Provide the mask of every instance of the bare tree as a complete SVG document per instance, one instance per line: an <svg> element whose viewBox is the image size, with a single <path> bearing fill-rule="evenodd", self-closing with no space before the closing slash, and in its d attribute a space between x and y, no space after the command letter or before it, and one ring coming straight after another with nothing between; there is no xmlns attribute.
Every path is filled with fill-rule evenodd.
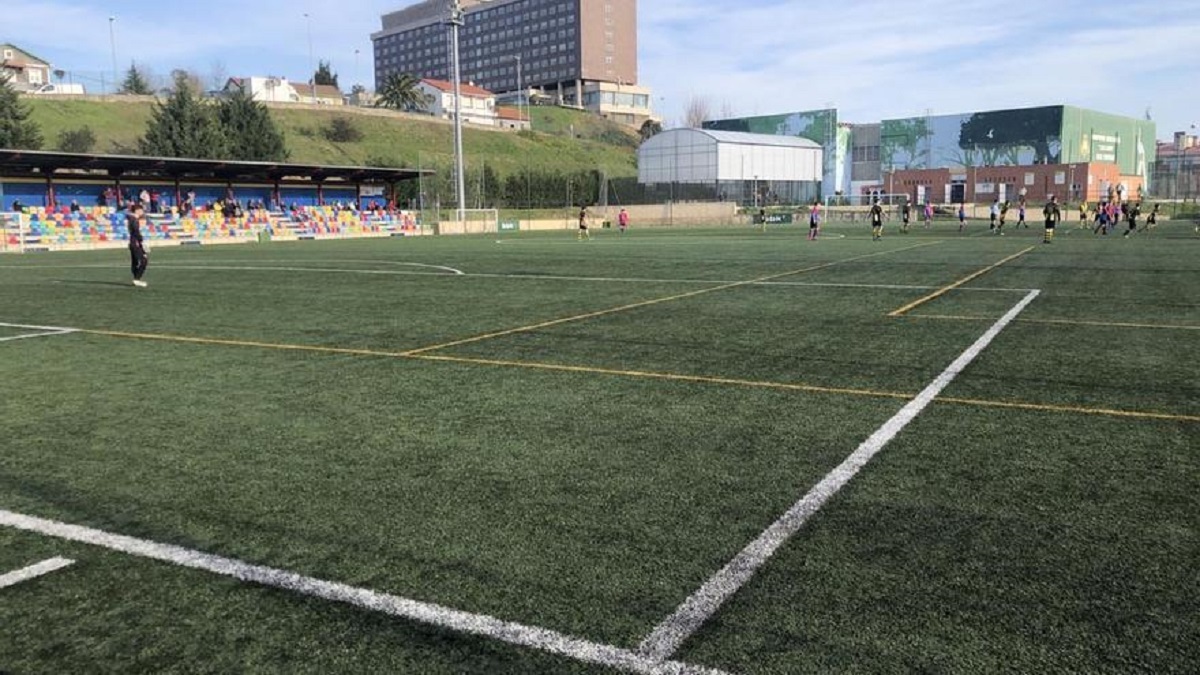
<svg viewBox="0 0 1200 675"><path fill-rule="evenodd" d="M216 59L210 64L209 77L209 81L211 86L211 90L216 91L224 88L228 79L228 69L224 61L220 59Z"/></svg>
<svg viewBox="0 0 1200 675"><path fill-rule="evenodd" d="M722 101L721 112L721 119L731 119L737 116L731 102L727 99Z"/></svg>
<svg viewBox="0 0 1200 675"><path fill-rule="evenodd" d="M707 98L696 96L692 96L686 105L684 111L684 122L686 127L691 128L697 128L701 127L703 123L711 118L711 103Z"/></svg>
<svg viewBox="0 0 1200 675"><path fill-rule="evenodd" d="M171 70L170 77L171 84L169 88L172 91L182 83L186 84L193 93L197 95L202 95L204 91L202 78L193 70L189 70L179 68Z"/></svg>

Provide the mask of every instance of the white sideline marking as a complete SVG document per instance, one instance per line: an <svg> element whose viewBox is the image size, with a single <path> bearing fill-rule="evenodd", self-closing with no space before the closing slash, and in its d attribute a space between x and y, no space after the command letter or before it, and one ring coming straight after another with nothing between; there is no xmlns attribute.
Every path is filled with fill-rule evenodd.
<svg viewBox="0 0 1200 675"><path fill-rule="evenodd" d="M447 629L490 638L511 644L528 647L586 662L651 675L721 675L722 671L646 657L633 651L589 641L546 629L504 621L490 616L470 613L339 583L317 579L278 569L248 563L180 547L0 510L0 525L70 541L101 547L139 557L156 560L323 599Z"/></svg>
<svg viewBox="0 0 1200 675"><path fill-rule="evenodd" d="M59 557L55 557L25 568L8 573L0 576L0 589L7 588L38 577L46 575L74 564L73 560Z"/></svg>
<svg viewBox="0 0 1200 675"><path fill-rule="evenodd" d="M648 657L663 660L667 659L735 593L748 582L762 565L906 426L922 412L993 340L1010 323L1041 293L1034 289L965 351L927 387L858 447L850 456L828 474L776 521L687 599L642 642L638 651Z"/></svg>
<svg viewBox="0 0 1200 675"><path fill-rule="evenodd" d="M37 333L25 334L0 338L0 343L19 340L70 334L77 332L77 329L61 327L40 326L6 323L0 323L0 327L14 328L38 331Z"/></svg>
<svg viewBox="0 0 1200 675"><path fill-rule="evenodd" d="M558 275L481 273L467 273L455 270L454 276L470 278L593 282L716 285L739 283L738 281L718 279L597 277ZM369 275L445 277L450 275L441 273L389 270L345 269L310 267L192 265L164 263L156 265L155 269L176 269L192 271L275 271L362 274ZM889 284L880 284L765 281L745 283L746 286L760 286L846 288L873 290L938 290L941 286ZM955 292L1002 293L1027 293L1033 289L1009 288L959 287ZM42 269L117 269L118 265L91 265L35 266L29 265L22 268ZM447 270L454 269L431 266Z"/></svg>

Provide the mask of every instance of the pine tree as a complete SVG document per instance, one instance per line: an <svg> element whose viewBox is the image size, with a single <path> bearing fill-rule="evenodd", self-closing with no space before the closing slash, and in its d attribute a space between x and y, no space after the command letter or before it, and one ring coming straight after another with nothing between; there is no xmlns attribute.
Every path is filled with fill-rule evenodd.
<svg viewBox="0 0 1200 675"><path fill-rule="evenodd" d="M320 60L318 68L314 75L314 85L330 85L340 89L338 82L338 75L332 71L330 62Z"/></svg>
<svg viewBox="0 0 1200 675"><path fill-rule="evenodd" d="M121 86L120 93L131 95L151 95L153 92L144 74L137 67L135 63L131 65Z"/></svg>
<svg viewBox="0 0 1200 675"><path fill-rule="evenodd" d="M156 103L145 134L137 143L141 154L150 156L207 159L224 159L226 152L224 140L220 132L213 109L196 98L187 82L179 81L170 97L163 103Z"/></svg>
<svg viewBox="0 0 1200 675"><path fill-rule="evenodd" d="M5 78L0 77L0 148L35 150L42 148L43 139L38 124L30 119L31 111L20 100L16 91Z"/></svg>
<svg viewBox="0 0 1200 675"><path fill-rule="evenodd" d="M233 95L221 101L216 110L216 119L227 148L227 158L242 161L284 161L289 157L283 136L276 126L266 106L254 100L239 90Z"/></svg>

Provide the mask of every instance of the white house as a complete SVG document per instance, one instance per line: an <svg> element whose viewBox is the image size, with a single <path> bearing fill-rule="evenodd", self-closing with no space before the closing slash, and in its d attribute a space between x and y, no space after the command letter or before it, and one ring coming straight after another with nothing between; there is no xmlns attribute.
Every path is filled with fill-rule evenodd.
<svg viewBox="0 0 1200 675"><path fill-rule="evenodd" d="M327 85L317 85L314 98L313 86L307 84L290 82L287 78L277 77L255 77L235 77L229 79L224 89L225 94L231 94L237 91L245 92L253 101L265 103L316 103L326 105L344 105L344 98L341 92L335 87Z"/></svg>
<svg viewBox="0 0 1200 675"><path fill-rule="evenodd" d="M496 99L493 93L474 85L465 83L461 85L462 101L461 109L463 122L484 126L497 126ZM422 79L416 87L426 96L428 103L424 110L437 117L452 119L454 108L454 85L444 80Z"/></svg>

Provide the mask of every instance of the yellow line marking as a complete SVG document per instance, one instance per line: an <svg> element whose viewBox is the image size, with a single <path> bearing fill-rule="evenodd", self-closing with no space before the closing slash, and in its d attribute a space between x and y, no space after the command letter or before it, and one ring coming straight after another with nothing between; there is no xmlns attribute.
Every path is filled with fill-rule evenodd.
<svg viewBox="0 0 1200 675"><path fill-rule="evenodd" d="M998 401L949 397L937 400L942 403L983 407L1016 409L1046 412L1058 412L1127 418L1190 422L1200 422L1200 416L1190 415L1097 408L1051 404L1040 404L1010 401Z"/></svg>
<svg viewBox="0 0 1200 675"><path fill-rule="evenodd" d="M1200 331L1200 326L1159 324L1151 324L1120 322L1109 322L1089 320L1047 319L1034 319L1017 319L1017 322L1051 325L1068 325L1106 327L1144 329L1181 330ZM988 317L952 315L912 315L908 318L939 320L972 321L994 321L996 318Z"/></svg>
<svg viewBox="0 0 1200 675"><path fill-rule="evenodd" d="M940 297L945 294L978 278L989 272L1036 249L1036 247L1030 247L996 263L975 272L936 291L922 298L900 308L887 315L893 318L902 316L914 309Z"/></svg>
<svg viewBox="0 0 1200 675"><path fill-rule="evenodd" d="M598 317L715 292L759 283L827 268L838 265L874 257L940 244L942 241L934 241L892 250L877 252L822 264L783 273L766 276L748 280L728 283L712 287L591 312L485 334L454 341L411 350L404 352L404 356L412 356L520 333L528 332L557 325Z"/></svg>
<svg viewBox="0 0 1200 675"><path fill-rule="evenodd" d="M433 355L416 355L408 353L365 349L353 349L146 333L139 333L103 330L76 329L76 333L124 339L145 340L216 346L239 347L373 357L419 361L507 367L546 371L609 375L613 376L803 392L905 400L913 398L916 394L874 390L746 380L732 378L599 368L593 367ZM1036 411L1072 413L1125 418L1191 422L1200 422L1200 416L1020 402L1014 401L997 401L948 397L935 399L935 402L983 407L1020 409Z"/></svg>
<svg viewBox="0 0 1200 675"><path fill-rule="evenodd" d="M636 371L591 367L503 360L431 355L406 356L406 358L429 361L493 366L565 372L608 375L626 377L709 384L717 384L744 387L883 398L901 399L905 400L913 398L911 394L863 389L832 387L790 383L745 380L732 378L678 374L648 371Z"/></svg>

